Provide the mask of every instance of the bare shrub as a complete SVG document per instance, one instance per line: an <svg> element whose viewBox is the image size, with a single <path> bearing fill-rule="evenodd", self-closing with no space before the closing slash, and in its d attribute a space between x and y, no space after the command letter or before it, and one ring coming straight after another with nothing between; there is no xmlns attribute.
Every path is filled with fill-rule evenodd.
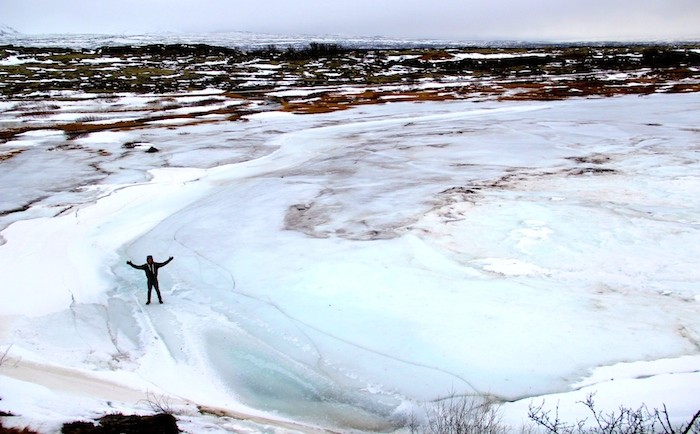
<svg viewBox="0 0 700 434"><path fill-rule="evenodd" d="M413 414L404 426L413 434L505 434L510 433L531 434L538 433L561 434L700 434L700 410L688 422L674 425L671 421L667 408L650 410L644 405L636 409L622 406L611 412L606 412L596 407L593 393L580 403L587 408L590 416L581 420L571 421L561 420L558 407L553 410L545 410L544 402L539 406L531 405L528 414L531 423L518 427L512 427L502 422L500 405L493 397L473 396L458 396L453 393L446 398L437 401L426 409L426 419L421 424Z"/></svg>
<svg viewBox="0 0 700 434"><path fill-rule="evenodd" d="M153 412L159 414L173 414L174 412L172 405L172 401L170 397L163 395L158 395L150 391L146 393L146 398L147 403Z"/></svg>
<svg viewBox="0 0 700 434"><path fill-rule="evenodd" d="M9 358L9 352L12 346L13 345L9 345L4 351L0 351L0 366L2 366Z"/></svg>
<svg viewBox="0 0 700 434"><path fill-rule="evenodd" d="M422 431L426 434L506 434L510 429L501 422L500 407L496 401L489 397L459 396L451 395L434 403L427 411L428 415L426 425Z"/></svg>
<svg viewBox="0 0 700 434"><path fill-rule="evenodd" d="M637 409L633 409L621 406L617 411L606 413L596 408L593 394L589 394L581 403L587 407L591 415L591 419L578 420L574 423L562 421L559 415L558 407L554 410L554 414L550 411L544 410L544 403L538 406L531 406L528 413L529 418L539 427L545 429L545 432L555 434L696 434L700 434L700 411L686 424L679 426L671 424L667 408L650 410L644 405Z"/></svg>

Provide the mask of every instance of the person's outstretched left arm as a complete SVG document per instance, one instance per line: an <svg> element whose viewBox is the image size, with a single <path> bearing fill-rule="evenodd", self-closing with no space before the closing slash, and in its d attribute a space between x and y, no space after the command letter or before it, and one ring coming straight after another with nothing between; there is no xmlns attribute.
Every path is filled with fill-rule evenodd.
<svg viewBox="0 0 700 434"><path fill-rule="evenodd" d="M169 259L161 263L159 263L155 264L159 267L165 266L166 265L172 261L175 258L171 256Z"/></svg>

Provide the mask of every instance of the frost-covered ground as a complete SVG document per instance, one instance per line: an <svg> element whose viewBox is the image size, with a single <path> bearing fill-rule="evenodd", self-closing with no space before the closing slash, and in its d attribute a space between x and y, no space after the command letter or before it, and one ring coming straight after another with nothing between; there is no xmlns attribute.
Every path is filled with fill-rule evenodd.
<svg viewBox="0 0 700 434"><path fill-rule="evenodd" d="M49 432L65 421L116 411L149 411L147 400L166 399L179 414L181 428L194 432L239 431L394 430L423 404L450 393L491 394L502 400L505 420L516 425L525 420L529 403L557 405L563 417L577 417L585 408L576 402L595 391L597 404L614 411L619 405L661 407L664 403L679 422L700 410L700 269L696 266L700 251L700 99L699 93L538 102L436 102L369 105L329 114L301 115L268 111L246 116L245 121L159 122L146 129L94 133L71 140L52 129L30 131L2 144L0 263L0 351L8 350L0 369L0 410L19 415L7 421ZM143 263L147 254L175 260L160 272L165 304L145 306L145 278L124 261ZM59 107L55 115L126 116L122 111L107 115L110 105L138 106L138 97L125 95L121 101L86 100ZM19 115L12 103L0 103L0 122L12 123Z"/></svg>

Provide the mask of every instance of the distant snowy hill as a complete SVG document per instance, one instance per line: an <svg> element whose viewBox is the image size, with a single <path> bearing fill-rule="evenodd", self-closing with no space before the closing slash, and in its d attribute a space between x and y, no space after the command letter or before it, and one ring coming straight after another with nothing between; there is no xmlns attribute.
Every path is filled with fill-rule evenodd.
<svg viewBox="0 0 700 434"><path fill-rule="evenodd" d="M28 47L60 47L78 49L93 49L110 46L140 46L156 44L202 44L247 50L252 50L274 46L278 48L305 48L312 42L343 45L343 47L361 49L398 49L436 47L488 47L492 48L515 47L569 46L574 45L594 46L611 45L625 45L625 42L616 41L585 41L573 42L505 40L457 40L396 38L375 36L365 37L353 37L329 34L275 34L238 31L205 33L182 33L160 32L137 34L126 33L114 34L27 34L19 32L9 26L0 24L0 36L2 43ZM640 44L671 44L683 41L645 41Z"/></svg>
<svg viewBox="0 0 700 434"><path fill-rule="evenodd" d="M4 38L4 42L19 46L42 47L66 47L78 49L92 49L108 46L140 46L152 44L203 44L250 50L272 46L283 48L289 47L298 48L306 47L311 42L339 44L346 47L361 48L387 49L425 47L498 46L517 46L523 43L508 41L453 41L433 39L403 39L372 37L349 37L333 35L285 35L239 32L179 34L168 33L128 34L24 34L5 26L0 26L0 38Z"/></svg>
<svg viewBox="0 0 700 434"><path fill-rule="evenodd" d="M0 35L17 35L20 33L11 27L6 25L0 24Z"/></svg>

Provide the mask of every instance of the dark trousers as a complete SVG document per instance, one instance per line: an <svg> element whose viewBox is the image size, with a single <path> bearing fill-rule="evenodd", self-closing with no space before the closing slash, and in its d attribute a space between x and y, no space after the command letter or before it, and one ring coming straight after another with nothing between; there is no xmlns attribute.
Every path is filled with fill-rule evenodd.
<svg viewBox="0 0 700 434"><path fill-rule="evenodd" d="M153 281L149 280L148 283L148 303L152 302L151 301L152 289L155 288L159 300L162 304L162 299L161 294L159 290L159 284L157 280Z"/></svg>

